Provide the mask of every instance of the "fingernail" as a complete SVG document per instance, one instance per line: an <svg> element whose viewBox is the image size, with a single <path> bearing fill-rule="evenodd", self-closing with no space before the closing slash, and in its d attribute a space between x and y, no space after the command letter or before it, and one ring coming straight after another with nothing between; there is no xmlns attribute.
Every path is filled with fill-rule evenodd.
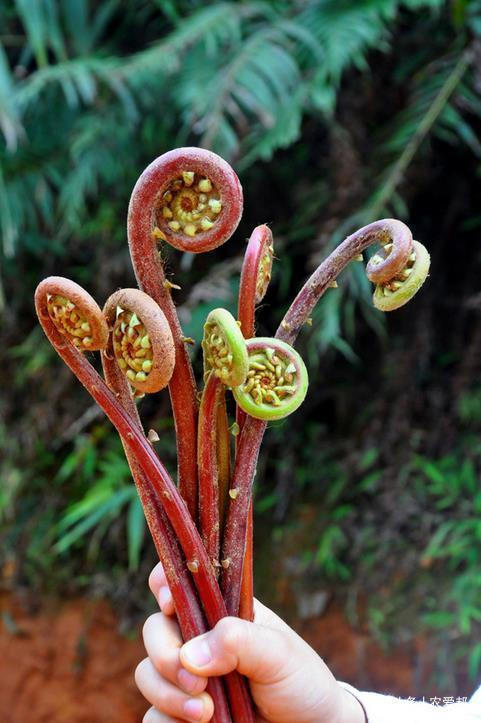
<svg viewBox="0 0 481 723"><path fill-rule="evenodd" d="M201 719L203 712L204 708L203 701L199 699L192 698L185 702L183 709L186 716L190 719L197 720Z"/></svg>
<svg viewBox="0 0 481 723"><path fill-rule="evenodd" d="M207 641L203 639L200 639L191 641L184 645L183 650L183 654L189 663L197 667L202 667L211 662L212 658L211 652Z"/></svg>
<svg viewBox="0 0 481 723"><path fill-rule="evenodd" d="M169 588L165 586L164 586L160 588L158 595L158 602L161 609L171 600L171 594Z"/></svg>
<svg viewBox="0 0 481 723"><path fill-rule="evenodd" d="M198 677L186 670L181 668L177 675L177 679L182 689L187 693L191 692L197 687Z"/></svg>

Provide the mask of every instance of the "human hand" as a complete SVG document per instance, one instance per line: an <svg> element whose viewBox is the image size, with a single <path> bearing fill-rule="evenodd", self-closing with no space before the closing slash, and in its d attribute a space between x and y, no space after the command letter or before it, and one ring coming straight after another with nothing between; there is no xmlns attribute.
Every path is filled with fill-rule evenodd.
<svg viewBox="0 0 481 723"><path fill-rule="evenodd" d="M209 675L223 675L236 669L248 678L257 711L256 723L365 723L364 711L356 698L339 685L330 671L315 651L272 611L256 600L254 624L232 617L224 618L209 632L183 644L179 628L174 618L175 610L162 566L158 564L150 574L149 585L162 611L149 617L143 627L143 637L148 657L139 664L135 673L136 685L152 706L143 718L143 723L169 723L175 721L208 722L213 714L213 702L205 690Z"/></svg>

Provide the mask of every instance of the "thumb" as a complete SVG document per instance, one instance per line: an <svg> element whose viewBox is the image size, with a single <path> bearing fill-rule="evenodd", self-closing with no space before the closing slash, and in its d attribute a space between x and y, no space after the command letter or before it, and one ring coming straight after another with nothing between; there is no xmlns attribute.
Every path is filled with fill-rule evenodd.
<svg viewBox="0 0 481 723"><path fill-rule="evenodd" d="M188 671L202 676L223 675L236 670L256 683L272 683L288 674L289 662L292 656L288 639L283 631L269 628L233 617L226 617L219 621L212 630L184 644L180 652L181 663Z"/></svg>

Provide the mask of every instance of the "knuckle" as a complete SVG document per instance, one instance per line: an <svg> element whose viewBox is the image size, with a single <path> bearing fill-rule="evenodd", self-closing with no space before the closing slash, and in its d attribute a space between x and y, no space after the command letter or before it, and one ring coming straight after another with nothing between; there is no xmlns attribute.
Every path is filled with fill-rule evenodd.
<svg viewBox="0 0 481 723"><path fill-rule="evenodd" d="M154 704L156 710L169 715L175 709L177 702L178 704L176 693L172 693L172 691L168 690L164 680L162 683L156 686L155 695L151 702Z"/></svg>
<svg viewBox="0 0 481 723"><path fill-rule="evenodd" d="M163 652L155 651L150 654L149 659L152 665L159 674L164 677L168 676L169 667L169 661L167 655Z"/></svg>

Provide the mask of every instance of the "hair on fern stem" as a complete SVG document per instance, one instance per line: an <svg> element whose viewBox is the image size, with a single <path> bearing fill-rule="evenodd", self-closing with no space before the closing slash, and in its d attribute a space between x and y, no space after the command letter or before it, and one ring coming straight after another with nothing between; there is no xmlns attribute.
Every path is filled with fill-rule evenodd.
<svg viewBox="0 0 481 723"><path fill-rule="evenodd" d="M104 305L104 313L108 323L112 326L112 342L113 352L118 365L132 386L137 390L144 393L153 393L159 391L169 384L175 364L175 349L171 331L164 313L152 298L138 289L122 289L111 295Z"/></svg>

